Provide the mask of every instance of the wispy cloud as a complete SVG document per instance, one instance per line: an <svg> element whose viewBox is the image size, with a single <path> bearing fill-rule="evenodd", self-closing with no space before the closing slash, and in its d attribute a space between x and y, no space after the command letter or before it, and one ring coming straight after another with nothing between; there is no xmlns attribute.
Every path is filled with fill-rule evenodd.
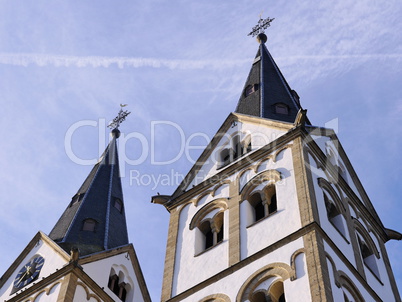
<svg viewBox="0 0 402 302"><path fill-rule="evenodd" d="M3 64L19 66L28 66L32 64L39 66L46 66L50 65L58 67L102 67L106 68L115 65L120 68L130 67L132 68L147 67L158 68L181 69L198 69L207 68L220 69L229 66L240 65L250 61L248 60L181 60L177 60L150 58L120 57L88 56L83 57L79 56L54 55L40 54L20 54L0 53L0 64Z"/></svg>
<svg viewBox="0 0 402 302"><path fill-rule="evenodd" d="M29 67L29 65L44 66L67 67L91 67L96 68L100 67L107 68L112 66L116 66L120 68L134 68L147 67L158 68L181 69L219 69L237 66L250 63L250 59L226 60L196 60L174 59L123 57L89 56L74 56L43 54L24 54L0 53L0 64ZM276 60L311 60L315 61L330 60L373 60L402 59L402 54L368 54L346 55L306 55L283 57L277 57Z"/></svg>

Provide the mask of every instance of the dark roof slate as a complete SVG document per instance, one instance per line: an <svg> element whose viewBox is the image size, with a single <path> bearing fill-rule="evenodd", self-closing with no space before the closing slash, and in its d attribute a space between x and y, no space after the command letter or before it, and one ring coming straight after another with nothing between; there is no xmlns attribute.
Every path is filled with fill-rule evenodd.
<svg viewBox="0 0 402 302"><path fill-rule="evenodd" d="M240 97L235 112L275 120L293 123L299 110L302 109L297 95L289 86L281 72L272 57L264 43L261 43ZM276 104L282 104L286 106L288 110L288 114L283 114L276 112ZM254 87L254 92L250 94L246 95L248 87Z"/></svg>
<svg viewBox="0 0 402 302"><path fill-rule="evenodd" d="M50 233L48 236L69 253L72 247L79 247L81 255L86 255L108 249L128 244L128 236L119 167L116 139L115 136L107 147L100 160L94 167ZM83 228L84 219L92 219L96 221L95 231L84 231ZM114 206L115 199L120 199L123 204L121 212Z"/></svg>

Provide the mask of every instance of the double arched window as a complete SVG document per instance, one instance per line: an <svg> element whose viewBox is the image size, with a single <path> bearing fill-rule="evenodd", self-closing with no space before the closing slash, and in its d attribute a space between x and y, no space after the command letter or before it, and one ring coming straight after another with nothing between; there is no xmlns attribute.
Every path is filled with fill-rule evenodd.
<svg viewBox="0 0 402 302"><path fill-rule="evenodd" d="M263 191L252 192L247 199L249 203L253 209L253 218L251 223L256 222L276 212L277 210L277 205L276 192L275 185L270 185L265 187Z"/></svg>
<svg viewBox="0 0 402 302"><path fill-rule="evenodd" d="M130 290L131 288L130 284L126 283L124 274L121 271L117 274L115 270L112 268L109 275L108 287L120 300L124 302L127 298Z"/></svg>
<svg viewBox="0 0 402 302"><path fill-rule="evenodd" d="M223 212L219 212L219 213L212 218L213 219L208 219L202 222L198 228L204 236L202 238L204 250L208 249L212 247L221 242L222 242L223 238Z"/></svg>
<svg viewBox="0 0 402 302"><path fill-rule="evenodd" d="M223 167L236 160L252 150L251 139L249 135L245 137L245 138L241 140L241 138L239 134L238 134L229 140L226 147L220 151L219 156L219 163L220 161L219 167Z"/></svg>
<svg viewBox="0 0 402 302"><path fill-rule="evenodd" d="M277 212L278 208L276 184L281 178L281 173L278 171L273 169L261 172L250 179L247 182L241 189L241 201L244 201L246 226L249 226ZM239 174L239 180L244 174Z"/></svg>
<svg viewBox="0 0 402 302"><path fill-rule="evenodd" d="M206 250L211 248L218 244L224 240L224 212L227 208L227 204L225 199L218 199L213 201L212 201L198 211L194 216L189 226L190 230L194 229L196 233L195 248L195 255L199 254Z"/></svg>

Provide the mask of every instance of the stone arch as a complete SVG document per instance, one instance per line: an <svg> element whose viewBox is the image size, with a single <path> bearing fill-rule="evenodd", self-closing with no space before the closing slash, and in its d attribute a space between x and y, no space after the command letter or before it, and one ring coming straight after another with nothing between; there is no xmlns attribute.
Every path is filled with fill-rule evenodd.
<svg viewBox="0 0 402 302"><path fill-rule="evenodd" d="M359 211L354 203L349 199L348 200L347 205L350 206L356 215L356 217L350 216L353 218L360 218L361 216Z"/></svg>
<svg viewBox="0 0 402 302"><path fill-rule="evenodd" d="M205 197L212 194L213 192L213 190L208 190L200 194L196 197L193 199L192 200L193 205L197 207L200 200Z"/></svg>
<svg viewBox="0 0 402 302"><path fill-rule="evenodd" d="M302 254L305 254L305 248L301 248L297 250L292 254L290 261L292 270L295 272L295 279L297 278L296 263L296 257Z"/></svg>
<svg viewBox="0 0 402 302"><path fill-rule="evenodd" d="M98 296L94 295L96 294L90 293L90 292L87 286L83 283L79 281L77 283L77 287L80 286L83 288L86 294L86 300L88 301L92 298L94 298L96 301L101 302L101 301Z"/></svg>
<svg viewBox="0 0 402 302"><path fill-rule="evenodd" d="M210 202L199 210L193 217L190 223L190 230L194 229L195 227L199 225L207 214L212 211L212 210L221 208L223 212L224 211L228 208L227 199L228 198L220 198Z"/></svg>
<svg viewBox="0 0 402 302"><path fill-rule="evenodd" d="M256 171L254 172L257 172L261 165L265 162L271 160L273 160L273 155L269 155L265 157L259 161L258 162L255 166L254 170Z"/></svg>
<svg viewBox="0 0 402 302"><path fill-rule="evenodd" d="M316 168L321 170L324 171L325 171L325 166L317 157L308 147L307 150L308 155L310 155L314 161L316 165Z"/></svg>
<svg viewBox="0 0 402 302"><path fill-rule="evenodd" d="M275 164L276 162L276 161L278 154L287 149L292 147L292 144L288 144L283 147L279 149L273 154L272 159Z"/></svg>
<svg viewBox="0 0 402 302"><path fill-rule="evenodd" d="M48 287L43 289L38 292L32 297L31 297L26 300L23 301L28 302L34 302L41 294L46 293L44 294L48 295L50 294L52 290L56 288L56 286L60 286L62 282L58 281L52 284Z"/></svg>
<svg viewBox="0 0 402 302"><path fill-rule="evenodd" d="M365 301L362 295L358 289L348 276L342 271L338 271L339 279L338 277L338 282L337 286L339 287L342 287L348 290L348 291L353 297L356 302L363 302Z"/></svg>
<svg viewBox="0 0 402 302"><path fill-rule="evenodd" d="M215 195L218 189L219 189L225 185L229 184L232 182L229 180L225 180L221 182L216 185L215 186L210 193L212 197L215 197Z"/></svg>
<svg viewBox="0 0 402 302"><path fill-rule="evenodd" d="M353 221L354 227L357 233L361 235L366 243L375 255L378 260L380 257L380 255L376 246L373 240L366 229L364 227L357 219L352 219Z"/></svg>
<svg viewBox="0 0 402 302"><path fill-rule="evenodd" d="M217 293L219 294L213 294L203 298L197 302L230 302L230 298L225 294Z"/></svg>
<svg viewBox="0 0 402 302"><path fill-rule="evenodd" d="M344 217L346 214L346 209L340 198L338 194L333 188L330 182L329 182L323 178L318 178L318 185L319 185L321 189L325 190L331 196L337 207L341 210L341 213Z"/></svg>
<svg viewBox="0 0 402 302"><path fill-rule="evenodd" d="M330 262L334 276L334 280L337 287L340 287L338 272L334 261L330 255L326 252L325 253L326 259Z"/></svg>
<svg viewBox="0 0 402 302"><path fill-rule="evenodd" d="M245 198L254 188L260 184L265 181L272 181L273 183L274 184L280 180L281 180L281 174L279 171L272 169L259 173L249 180L246 185L242 188L241 192L242 202Z"/></svg>
<svg viewBox="0 0 402 302"><path fill-rule="evenodd" d="M236 178L236 184L238 185L239 191L241 191L247 183L245 183L242 187L242 183L241 183L243 175L249 171L250 171L250 173L254 172L254 173L256 172L255 167L256 166L250 166L239 172ZM253 178L255 176L254 174Z"/></svg>
<svg viewBox="0 0 402 302"><path fill-rule="evenodd" d="M296 276L294 269L290 266L284 263L278 263L273 263L266 266L260 269L253 274L244 282L239 291L236 298L236 302L241 302L249 300L250 296L259 284L260 284L271 277L279 277L279 280L283 282L288 279L292 281L295 280Z"/></svg>

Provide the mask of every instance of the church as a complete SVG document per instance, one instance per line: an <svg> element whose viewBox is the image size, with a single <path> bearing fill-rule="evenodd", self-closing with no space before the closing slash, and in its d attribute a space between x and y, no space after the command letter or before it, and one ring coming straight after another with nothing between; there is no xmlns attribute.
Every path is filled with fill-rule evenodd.
<svg viewBox="0 0 402 302"><path fill-rule="evenodd" d="M257 37L258 49L235 109L224 121L199 158L172 195L156 195L150 198L153 205L165 207L170 216L161 297L161 301L225 302L360 301L401 301L385 246L388 240L402 240L402 234L385 226L378 216L333 129L316 126L310 121L297 93L290 87L266 46L267 37L264 32L273 19L261 19L250 34ZM120 177L118 149L119 126L128 113L121 109L111 128L111 142L71 200L49 234L38 232L0 279L0 300L12 302L74 301L78 302L123 301L131 302L152 301L133 245L129 240L126 221L133 218L125 211L123 190Z"/></svg>

